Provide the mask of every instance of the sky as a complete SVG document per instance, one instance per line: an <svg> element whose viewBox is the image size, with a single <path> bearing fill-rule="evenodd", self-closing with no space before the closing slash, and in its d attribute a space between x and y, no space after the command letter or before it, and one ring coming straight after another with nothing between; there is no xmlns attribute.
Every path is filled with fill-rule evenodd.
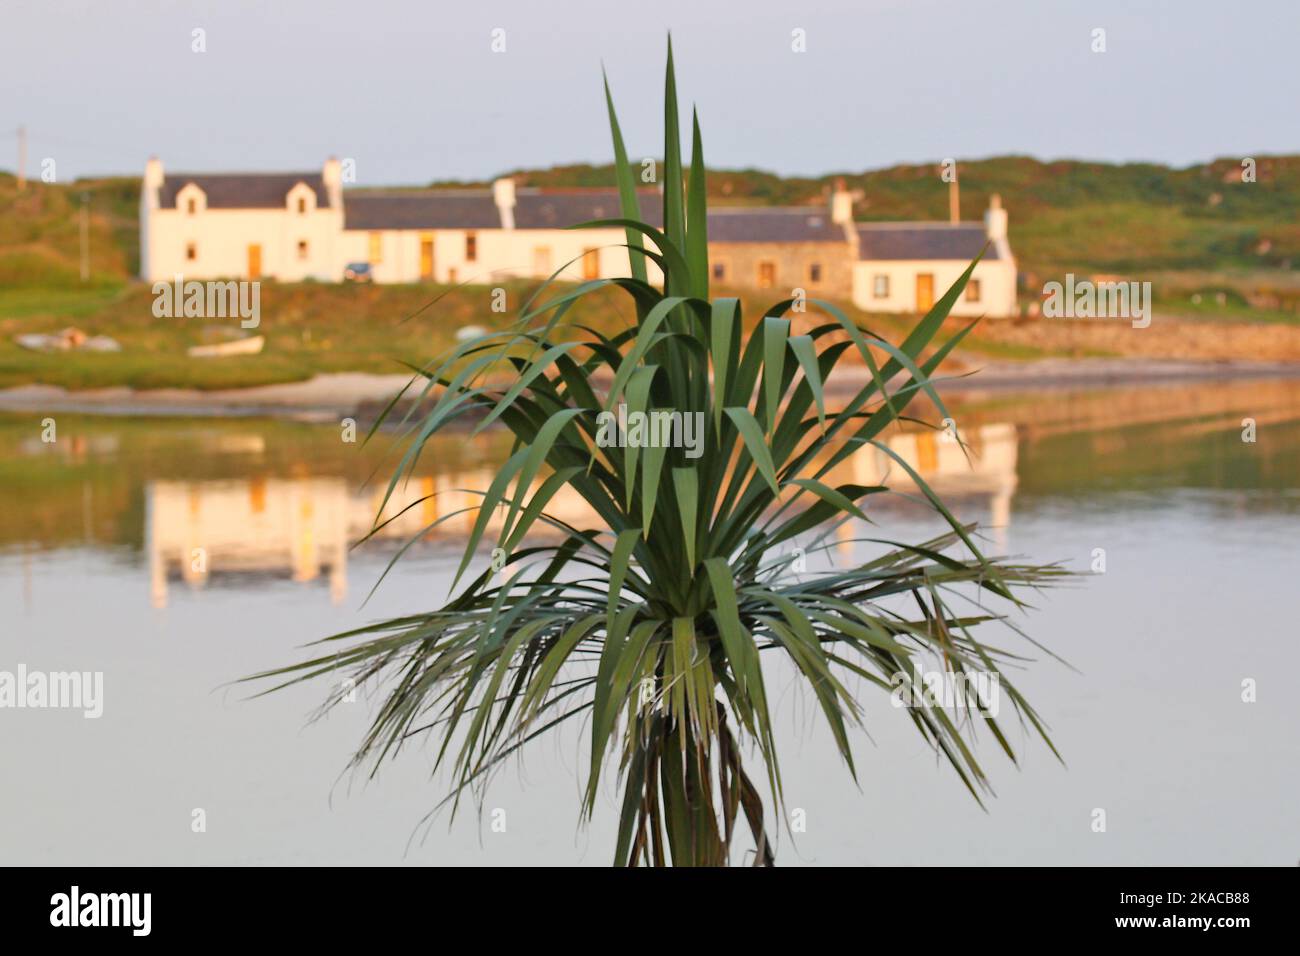
<svg viewBox="0 0 1300 956"><path fill-rule="evenodd" d="M1300 76L1294 45L1300 33L1300 3L1181 0L584 0L365 0L5 0L0 27L0 168L15 168L18 125L28 128L28 175L53 158L60 182L84 175L138 173L152 154L173 171L316 170L328 155L354 159L358 185L416 184L448 179L485 179L504 171L612 158L600 78L605 65L632 159L661 155L663 67L667 32L672 31L681 100L698 106L709 166L810 174L1010 154L1112 161L1153 161L1182 166L1215 158L1300 152L1296 107ZM204 52L195 52L194 30L203 30ZM1098 30L1104 30L1105 52L1094 52Z"/></svg>

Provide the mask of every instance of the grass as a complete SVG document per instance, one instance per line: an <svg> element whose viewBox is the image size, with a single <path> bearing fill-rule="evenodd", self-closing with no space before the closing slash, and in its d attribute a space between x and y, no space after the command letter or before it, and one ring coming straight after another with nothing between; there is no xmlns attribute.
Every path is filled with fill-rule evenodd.
<svg viewBox="0 0 1300 956"><path fill-rule="evenodd" d="M26 190L18 191L13 176L0 173L0 288L77 288L80 284L81 233L80 218L84 198L89 215L89 260L91 285L121 285L138 272L139 252L138 225L139 179L132 177L112 177L63 184L29 180Z"/></svg>
<svg viewBox="0 0 1300 956"><path fill-rule="evenodd" d="M408 367L454 345L457 331L472 324L492 330L506 328L511 316L488 309L491 292L487 286L384 285L265 282L261 290L261 324L249 333L265 335L268 344L260 355L198 360L185 355L186 347L209 340L216 332L240 332L236 319L221 325L208 320L155 318L150 288L142 283L51 291L28 287L0 290L0 388L39 383L75 390L121 386L138 389L187 388L206 390L246 387L305 380L319 373L354 371L382 374L404 373ZM120 353L42 353L20 348L13 340L18 333L56 331L72 324L88 333L111 336L123 346ZM608 290L585 296L573 306L573 318L612 336L635 322L635 312ZM1047 356L1048 350L1002 343L979 330L963 344L966 355L989 359L1022 360ZM864 313L843 302L834 303L857 321L890 333L904 330L915 317ZM520 281L506 284L508 304L518 305L535 291L538 282ZM757 292L732 290L748 306L757 306ZM814 308L800 320L810 325L826 314Z"/></svg>
<svg viewBox="0 0 1300 956"><path fill-rule="evenodd" d="M222 333L240 333L239 322L154 317L151 289L139 283L115 293L51 296L52 303L44 306L41 293L23 289L0 297L0 387L38 382L76 389L124 385L139 389L171 387L206 389L233 388L303 380L317 373L351 371L393 374L454 343L456 332L464 325L500 326L504 317L485 308L490 292L484 287L454 289L432 286L325 285L316 283L282 284L267 282L261 288L261 324L247 333L264 335L268 342L262 354L218 359L191 359L184 350ZM78 309L77 326L91 334L105 334L121 342L119 353L39 353L17 347L12 337L20 331L53 331L68 325L65 305ZM595 304L585 312L594 323L611 326L620 320L614 311ZM507 285L508 300L526 296L529 285Z"/></svg>
<svg viewBox="0 0 1300 956"><path fill-rule="evenodd" d="M1269 323L1291 325L1300 324L1300 273L1292 272L1279 275L1269 271L1235 270L1224 272L1193 271L1157 273L1151 277L1155 298L1162 311L1190 320L1232 323Z"/></svg>
<svg viewBox="0 0 1300 956"><path fill-rule="evenodd" d="M106 309L117 299L129 294L130 287L118 285L96 285L87 287L74 286L61 288L29 287L10 287L0 289L0 319L33 319L61 321L90 317Z"/></svg>

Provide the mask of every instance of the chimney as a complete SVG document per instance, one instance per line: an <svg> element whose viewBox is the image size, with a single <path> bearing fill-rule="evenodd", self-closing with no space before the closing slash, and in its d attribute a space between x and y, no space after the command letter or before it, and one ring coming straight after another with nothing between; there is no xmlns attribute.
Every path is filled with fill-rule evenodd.
<svg viewBox="0 0 1300 956"><path fill-rule="evenodd" d="M151 156L147 161L142 181L140 201L139 232L140 253L139 266L141 279L149 280L157 277L151 254L150 229L153 212L160 208L160 194L164 179L163 165L156 156Z"/></svg>
<svg viewBox="0 0 1300 956"><path fill-rule="evenodd" d="M830 214L832 222L843 225L853 223L853 195L847 189L843 178L836 178L830 200Z"/></svg>
<svg viewBox="0 0 1300 956"><path fill-rule="evenodd" d="M1002 206L1000 195L994 193L990 198L990 203L984 217L986 233L989 239L996 242L1007 238L1008 220L1007 211Z"/></svg>
<svg viewBox="0 0 1300 956"><path fill-rule="evenodd" d="M502 228L508 230L515 229L514 214L514 209L516 202L515 184L512 178L506 177L495 180L493 184L493 195L495 204L498 209Z"/></svg>
<svg viewBox="0 0 1300 956"><path fill-rule="evenodd" d="M159 193L164 180L164 172L162 163L156 156L152 156L147 160L142 186L142 201L146 208L158 208L159 202Z"/></svg>
<svg viewBox="0 0 1300 956"><path fill-rule="evenodd" d="M322 172L322 177L329 200L330 208L338 210L342 210L342 185L341 162L335 157L331 156L325 162Z"/></svg>

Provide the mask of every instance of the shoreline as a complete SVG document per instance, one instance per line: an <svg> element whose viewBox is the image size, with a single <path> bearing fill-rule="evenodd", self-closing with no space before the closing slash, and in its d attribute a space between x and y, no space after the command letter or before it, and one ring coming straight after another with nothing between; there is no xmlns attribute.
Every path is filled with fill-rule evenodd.
<svg viewBox="0 0 1300 956"><path fill-rule="evenodd" d="M163 389L139 391L124 386L73 392L57 386L25 385L0 390L0 412L65 412L113 416L242 417L273 417L307 421L334 421L342 417L377 413L411 378L406 375L383 375L367 373L327 373L302 381L227 390ZM1175 385L1201 381L1229 381L1300 378L1300 363L1126 359L1054 359L994 363L940 376L936 381L945 393L990 391L1096 389L1152 385ZM840 370L826 389L831 395L854 391L870 376L866 369L856 366Z"/></svg>
<svg viewBox="0 0 1300 956"><path fill-rule="evenodd" d="M992 363L956 372L939 372L936 384L945 391L972 393L984 391L1029 391L1118 388L1146 385L1178 385L1204 381L1243 381L1255 379L1300 379L1300 362L1274 362L1234 360L1204 360L1121 358L1086 359L1051 358L1012 363Z"/></svg>

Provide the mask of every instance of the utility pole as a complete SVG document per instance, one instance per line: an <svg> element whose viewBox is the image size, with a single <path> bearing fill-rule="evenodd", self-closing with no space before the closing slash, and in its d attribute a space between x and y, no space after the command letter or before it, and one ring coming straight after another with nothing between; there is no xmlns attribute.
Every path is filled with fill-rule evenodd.
<svg viewBox="0 0 1300 956"><path fill-rule="evenodd" d="M949 196L949 205L950 221L953 225L959 223L960 219L959 184L956 170L954 167L953 177L950 183Z"/></svg>
<svg viewBox="0 0 1300 956"><path fill-rule="evenodd" d="M17 165L17 189L20 193L25 190L26 182L25 170L27 149L26 132L25 126L19 125L17 132L18 164Z"/></svg>
<svg viewBox="0 0 1300 956"><path fill-rule="evenodd" d="M80 246L81 278L83 282L88 280L90 275L89 262L89 194L83 192L81 196L80 239Z"/></svg>

